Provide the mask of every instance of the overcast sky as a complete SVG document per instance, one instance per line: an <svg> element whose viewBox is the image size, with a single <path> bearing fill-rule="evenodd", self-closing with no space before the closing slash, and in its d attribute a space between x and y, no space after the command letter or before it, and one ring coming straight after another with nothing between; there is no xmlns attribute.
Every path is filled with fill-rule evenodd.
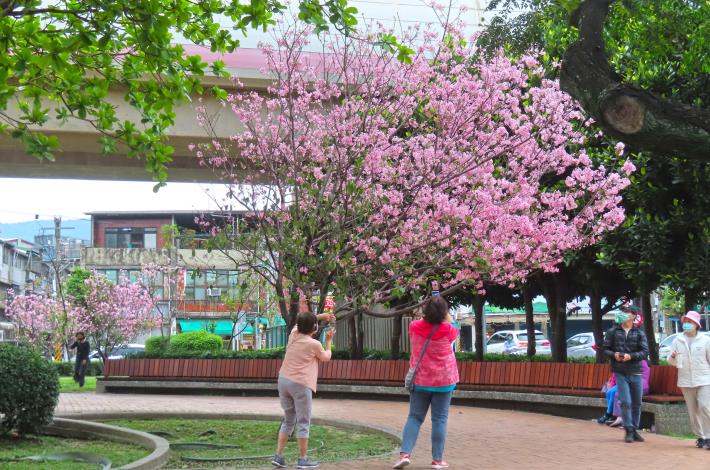
<svg viewBox="0 0 710 470"><path fill-rule="evenodd" d="M214 194L222 194L222 185L216 185L181 183L169 183L157 193L153 193L153 182L128 182L26 179L0 178L0 223L6 223L33 220L37 214L43 219L49 219L56 215L66 219L85 218L84 213L94 211L185 210L200 210L215 209L216 207L206 190L208 189Z"/></svg>
<svg viewBox="0 0 710 470"><path fill-rule="evenodd" d="M122 182L58 180L20 179L0 178L0 223L18 222L34 219L37 214L41 220L61 216L66 219L85 217L84 212L97 211L181 210L205 210L217 208L205 191L210 185L182 183L170 183L156 194L152 192L153 182ZM405 27L420 22L431 22L436 20L428 3L421 0L349 0L359 11L359 19L380 21L391 27L396 20ZM488 0L454 0L454 12L463 4L472 10L462 16L468 33L480 28L481 9ZM251 30L248 38L242 41L242 47L255 47L259 41L270 41L269 35ZM219 191L221 186L212 184L212 191ZM438 0L443 4L448 4L447 0Z"/></svg>

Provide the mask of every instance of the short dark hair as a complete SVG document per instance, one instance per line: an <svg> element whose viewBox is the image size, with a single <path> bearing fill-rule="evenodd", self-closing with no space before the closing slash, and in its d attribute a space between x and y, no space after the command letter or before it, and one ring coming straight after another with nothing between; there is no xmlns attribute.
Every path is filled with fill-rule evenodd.
<svg viewBox="0 0 710 470"><path fill-rule="evenodd" d="M315 314L311 312L303 312L298 314L297 319L297 323L298 331L303 334L310 334L312 333L317 322L317 318Z"/></svg>
<svg viewBox="0 0 710 470"><path fill-rule="evenodd" d="M443 322L449 312L448 304L444 298L439 296L435 296L426 301L423 308L424 319L428 322L434 324L439 324Z"/></svg>
<svg viewBox="0 0 710 470"><path fill-rule="evenodd" d="M84 339L85 337L85 333L82 331L80 331L76 333L75 336L79 336L80 334Z"/></svg>

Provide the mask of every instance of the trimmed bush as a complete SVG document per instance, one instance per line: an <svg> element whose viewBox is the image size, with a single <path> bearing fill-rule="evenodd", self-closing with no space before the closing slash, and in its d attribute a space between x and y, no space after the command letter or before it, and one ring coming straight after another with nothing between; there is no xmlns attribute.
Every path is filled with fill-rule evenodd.
<svg viewBox="0 0 710 470"><path fill-rule="evenodd" d="M52 364L31 349L4 344L0 344L0 435L4 435L12 431L16 431L21 434L37 434L43 426L51 422L54 410L58 402L59 390L59 381L57 371Z"/></svg>
<svg viewBox="0 0 710 470"><path fill-rule="evenodd" d="M223 342L220 336L204 331L196 331L192 332L179 334L171 337L167 353L172 356L182 354L218 353L223 350Z"/></svg>
<svg viewBox="0 0 710 470"><path fill-rule="evenodd" d="M170 349L162 353L156 353L150 354L146 347L146 352L131 356L135 358L153 358L176 359L182 358L227 359L283 359L285 352L285 348L277 348L246 351L187 351ZM489 353L484 355L484 362L553 362L551 355L536 355L531 359L524 355L498 354ZM389 360L393 359L390 351L374 350L365 350L363 360ZM476 362L475 353L469 352L458 352L454 354L459 362ZM332 360L351 360L350 350L332 350ZM596 363L595 358L569 358L567 363ZM411 355L407 352L401 352L397 359L408 360Z"/></svg>
<svg viewBox="0 0 710 470"><path fill-rule="evenodd" d="M66 362L56 362L52 363L59 376L73 376L74 373L75 363L74 361L70 361ZM86 376L99 376L103 375L103 364L100 362L89 362L86 372Z"/></svg>
<svg viewBox="0 0 710 470"><path fill-rule="evenodd" d="M145 355L159 355L163 354L168 350L170 342L170 338L162 336L152 336L146 340L145 345Z"/></svg>

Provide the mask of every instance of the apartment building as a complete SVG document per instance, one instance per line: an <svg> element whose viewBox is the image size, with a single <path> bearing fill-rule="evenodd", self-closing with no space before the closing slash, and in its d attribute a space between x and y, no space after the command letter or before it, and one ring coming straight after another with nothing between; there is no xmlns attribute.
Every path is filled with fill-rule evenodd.
<svg viewBox="0 0 710 470"><path fill-rule="evenodd" d="M92 247L82 250L81 265L105 275L114 282L123 274L134 280L141 276L142 267L151 264L182 269L181 279L168 279L161 275L156 278L152 290L159 299L161 313L169 312L170 324L165 325L173 334L204 329L220 335L226 340L238 333L230 345L234 348L260 348L263 344L263 331L269 324L268 318L273 316L263 311L268 292L255 286L249 298L236 297L237 287L243 280L243 266L239 266L240 254L235 251L208 251L203 244L209 237L196 221L205 214L190 211L147 211L143 212L90 212L92 232ZM231 297L239 302L230 306L227 300ZM228 216L223 213L211 213L211 217ZM230 215L239 218L245 214L232 213Z"/></svg>
<svg viewBox="0 0 710 470"><path fill-rule="evenodd" d="M16 239L0 239L0 341L13 341L15 337L15 327L5 315L5 307L8 296L8 291L11 290L18 294L24 294L36 292L50 292L52 288L48 285L49 273L49 267L42 259L42 254L36 245L25 240L14 238Z"/></svg>

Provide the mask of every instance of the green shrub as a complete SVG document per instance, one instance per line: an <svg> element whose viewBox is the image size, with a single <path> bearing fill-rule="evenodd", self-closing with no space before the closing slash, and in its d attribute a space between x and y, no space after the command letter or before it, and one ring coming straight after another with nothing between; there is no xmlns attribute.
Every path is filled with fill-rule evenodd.
<svg viewBox="0 0 710 470"><path fill-rule="evenodd" d="M73 376L75 366L75 362L70 361L68 362L56 362L52 364L59 376ZM103 364L100 362L89 362L86 372L86 376L99 376L103 375Z"/></svg>
<svg viewBox="0 0 710 470"><path fill-rule="evenodd" d="M58 401L59 391L59 382L57 372L51 363L30 349L8 345L0 344L0 435L4 435L14 430L21 434L38 433L44 425L48 424L52 419L53 413Z"/></svg>
<svg viewBox="0 0 710 470"><path fill-rule="evenodd" d="M152 336L146 340L145 345L145 354L150 355L159 355L163 354L168 350L170 342L170 338L162 336Z"/></svg>
<svg viewBox="0 0 710 470"><path fill-rule="evenodd" d="M190 352L184 351L177 351L169 349L162 353L149 353L148 351L134 355L133 358L162 358L167 359L190 358L231 359L283 359L285 352L285 348L276 348L246 351L229 351L225 350L217 351L194 351Z"/></svg>
<svg viewBox="0 0 710 470"><path fill-rule="evenodd" d="M149 352L146 346L146 352L131 357L142 358L163 358L167 359L188 358L223 359L283 359L285 352L285 348L277 348L246 351L209 351L197 350L193 351L177 350L171 347L166 352ZM531 359L524 355L500 354L489 353L484 355L484 362L553 362L551 355L536 355ZM365 360L389 360L393 359L391 351L375 350L366 349L363 355ZM332 360L351 360L351 355L349 350L332 350ZM476 362L475 353L471 352L455 352L457 360L464 362ZM596 363L595 358L569 358L568 363ZM409 360L410 352L401 352L398 359L403 360Z"/></svg>
<svg viewBox="0 0 710 470"><path fill-rule="evenodd" d="M529 358L525 355L504 354L498 353L486 353L484 356L484 362L554 362L551 355L536 355L531 358ZM457 352L455 354L458 361L465 362L476 362L476 356L474 352ZM570 363L594 363L596 362L595 358L569 358L567 362Z"/></svg>
<svg viewBox="0 0 710 470"><path fill-rule="evenodd" d="M193 331L195 332L184 333L173 336L170 341L167 353L171 356L183 354L216 353L223 350L223 342L220 336L204 331Z"/></svg>

